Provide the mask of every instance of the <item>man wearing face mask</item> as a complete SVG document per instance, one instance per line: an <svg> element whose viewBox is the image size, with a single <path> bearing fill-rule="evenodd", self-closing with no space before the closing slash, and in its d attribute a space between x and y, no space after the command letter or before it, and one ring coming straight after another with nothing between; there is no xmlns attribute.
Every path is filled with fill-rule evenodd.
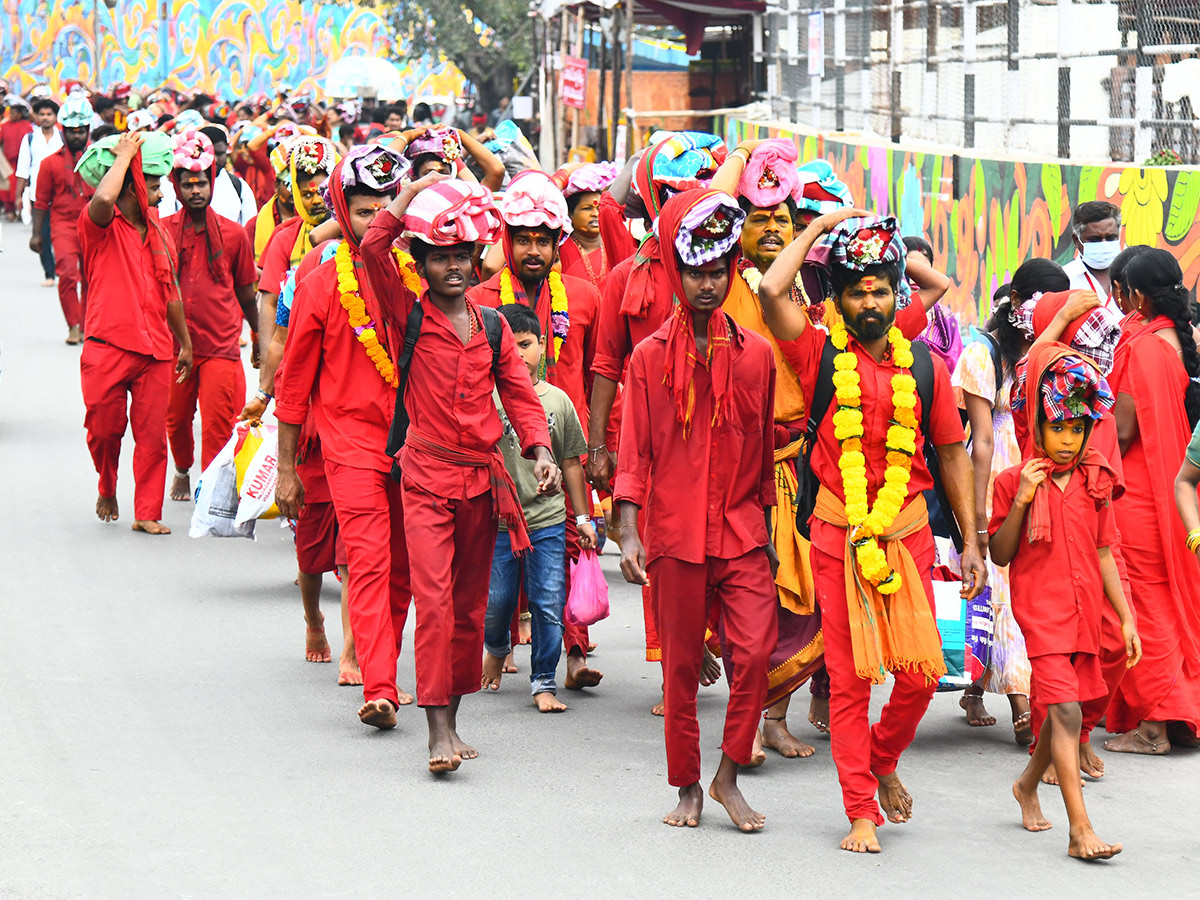
<svg viewBox="0 0 1200 900"><path fill-rule="evenodd" d="M1091 201L1080 204L1075 210L1072 219L1072 240L1079 255L1063 267L1070 280L1070 289L1094 291L1104 304L1116 303L1111 300L1110 266L1122 249L1120 240L1121 212L1117 205L1104 201Z"/></svg>

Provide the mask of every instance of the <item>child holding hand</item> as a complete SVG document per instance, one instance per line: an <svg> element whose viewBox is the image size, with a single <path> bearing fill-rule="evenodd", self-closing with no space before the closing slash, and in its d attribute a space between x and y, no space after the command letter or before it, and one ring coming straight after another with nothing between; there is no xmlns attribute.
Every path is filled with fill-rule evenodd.
<svg viewBox="0 0 1200 900"><path fill-rule="evenodd" d="M1036 344L1014 391L1013 408L1025 407L1033 435L1032 456L996 476L990 532L990 551L996 566L1009 565L1013 612L1025 638L1032 671L1031 699L1047 705L1049 713L1027 767L1012 787L1026 830L1043 832L1052 826L1042 813L1037 793L1041 777L1052 761L1059 773L1078 772L1080 729L1084 716L1108 698L1099 659L1102 598L1106 598L1120 619L1129 668L1141 658L1141 646L1109 546L1118 539L1111 502L1119 488L1114 472L1102 455L1088 446L1094 422L1115 400L1095 364L1061 343ZM1120 843L1105 843L1095 833L1088 818L1079 778L1063 777L1060 784L1070 824L1069 856L1086 860L1108 859L1122 851Z"/></svg>

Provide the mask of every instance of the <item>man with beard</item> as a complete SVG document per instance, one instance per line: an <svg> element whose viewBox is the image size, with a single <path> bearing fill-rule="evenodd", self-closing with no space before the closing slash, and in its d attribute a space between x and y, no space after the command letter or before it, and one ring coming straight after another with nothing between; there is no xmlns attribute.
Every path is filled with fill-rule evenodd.
<svg viewBox="0 0 1200 900"><path fill-rule="evenodd" d="M38 253L42 252L45 218L49 215L49 231L57 275L60 305L69 330L66 343L76 346L83 341L84 305L86 301L86 286L82 279L78 219L94 192L75 170L78 158L88 145L93 111L83 94L73 94L64 104L59 113L59 122L62 128L63 146L42 161L38 171L36 195L34 200L30 249Z"/></svg>
<svg viewBox="0 0 1200 900"><path fill-rule="evenodd" d="M175 137L172 182L184 208L162 220L174 240L179 256L178 280L193 344L194 362L192 374L184 382L171 385L166 426L176 472L170 490L171 500L191 501L190 469L194 461L193 421L198 404L202 423L201 470L205 469L229 439L230 430L245 396L245 379L239 344L243 318L255 332L259 315L254 301L256 274L248 237L238 224L214 211L211 204L216 168L212 142L200 131L185 131Z"/></svg>
<svg viewBox="0 0 1200 900"><path fill-rule="evenodd" d="M15 203L19 212L24 199L26 185L28 185L31 205L36 200L38 175L42 161L62 147L62 135L57 123L59 105L48 97L42 96L32 101L31 106L36 127L25 136L20 144L16 173ZM55 277L55 266L48 220L43 218L41 232L33 232L40 235L39 250L33 250L40 255L45 280L41 284L45 287L53 286Z"/></svg>
<svg viewBox="0 0 1200 900"><path fill-rule="evenodd" d="M934 613L931 575L935 552L923 492L935 485L922 451L927 441L934 445L949 501L962 532L972 534L974 518L973 475L947 370L924 344L910 342L895 325L898 308L911 300L903 268L905 252L895 219L846 219L822 215L776 258L758 286L764 318L777 340L796 342L795 368L815 432L809 467L820 484L811 520L812 566L825 643L825 661L831 679L830 730L850 830L840 847L853 852L879 852L880 804L893 824L909 821L914 801L896 774L899 757L911 742L945 667ZM791 287L813 243L831 229L830 280L839 317L827 337L791 299ZM966 541L962 554L963 596L969 599L981 593L987 576L976 541ZM870 686L884 682L891 671L896 682L878 723L870 727Z"/></svg>
<svg viewBox="0 0 1200 900"><path fill-rule="evenodd" d="M229 133L222 125L210 124L197 129L212 143L216 176L211 188L212 198L210 205L218 215L236 222L245 229L256 221L258 210L253 191L247 181L235 174L227 165L229 156ZM164 190L164 199L160 206L160 215L165 217L179 211L182 201L173 190Z"/></svg>

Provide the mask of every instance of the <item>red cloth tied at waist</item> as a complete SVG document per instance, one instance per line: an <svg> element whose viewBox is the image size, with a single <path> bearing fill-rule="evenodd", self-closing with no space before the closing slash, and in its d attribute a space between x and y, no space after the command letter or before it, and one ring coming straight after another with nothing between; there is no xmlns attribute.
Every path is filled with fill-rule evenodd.
<svg viewBox="0 0 1200 900"><path fill-rule="evenodd" d="M508 527L513 556L520 556L531 548L526 522L514 482L504 465L502 456L495 450L484 452L457 446L447 446L410 427L406 437L406 446L420 451L437 460L455 465L475 467L488 467L494 515Z"/></svg>

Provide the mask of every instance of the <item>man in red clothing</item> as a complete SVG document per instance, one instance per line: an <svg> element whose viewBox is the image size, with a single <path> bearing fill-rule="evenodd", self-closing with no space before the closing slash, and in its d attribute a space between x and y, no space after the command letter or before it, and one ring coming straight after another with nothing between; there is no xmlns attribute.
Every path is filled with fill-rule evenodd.
<svg viewBox="0 0 1200 900"><path fill-rule="evenodd" d="M3 97L2 104L4 114L0 122L0 151L4 156L10 171L8 177L8 187L0 191L0 210L10 222L15 222L19 216L20 199L16 191L17 184L15 174L19 160L20 146L25 136L35 128L30 118L32 111L27 101L17 94L9 93Z"/></svg>
<svg viewBox="0 0 1200 900"><path fill-rule="evenodd" d="M545 380L568 394L586 430L588 379L594 347L594 321L600 297L593 286L584 280L554 271L559 247L571 228L563 194L544 172L529 170L512 179L498 209L503 222L502 243L507 264L494 277L468 291L468 297L481 306L496 307L517 302L536 311L547 339L543 364ZM586 661L589 639L587 628L567 623L564 630L564 643L567 654L567 672L564 686L573 690L597 685L604 675L587 667ZM567 557L577 560L580 554L574 512L567 498Z"/></svg>
<svg viewBox="0 0 1200 900"><path fill-rule="evenodd" d="M182 382L192 369L192 348L176 278L177 259L173 242L153 209L161 197L158 181L171 170L171 140L161 133L116 135L88 147L78 165L85 179L97 189L78 221L84 273L90 287L85 323L86 340L80 362L88 446L99 476L98 517L105 522L117 520L116 480L121 441L131 421L134 439L135 508L133 530L152 534L171 533L161 521L167 462L166 419L173 356L172 333L179 346L174 372Z"/></svg>
<svg viewBox="0 0 1200 900"><path fill-rule="evenodd" d="M934 444L946 492L958 524L969 536L974 521L971 466L947 371L923 344L909 342L895 326L898 297L904 300L903 249L895 219L845 219L853 210L819 217L775 259L758 286L766 323L779 341L796 341L795 366L816 433L809 466L821 485L811 522L813 577L825 635L825 659L831 682L830 730L850 831L840 846L853 852L879 852L876 828L881 823L880 804L893 824L910 819L913 799L895 773L899 757L911 741L945 667L934 616L931 577L935 551L922 492L935 486L922 452L926 441ZM807 313L791 300L791 286L816 237L832 230L830 279L836 307L845 324L835 323L830 335L811 326ZM976 541L966 541L962 554L963 596L969 599L982 591L986 575ZM869 727L870 686L883 682L890 670L896 683L877 725ZM821 378L832 378L831 403L823 413L812 405Z"/></svg>
<svg viewBox="0 0 1200 900"><path fill-rule="evenodd" d="M245 379L239 343L243 317L256 332L258 311L254 301L256 274L249 241L241 227L211 209L212 188L217 170L211 140L199 131L189 130L175 136L172 181L183 208L162 221L174 239L179 256L178 276L187 320L193 341L194 365L191 375L183 383L172 385L167 416L167 432L176 470L170 493L172 500L191 501L190 469L194 461L193 421L198 404L202 422L201 470L205 469L229 439L230 429L245 398Z"/></svg>
<svg viewBox="0 0 1200 900"><path fill-rule="evenodd" d="M628 582L650 586L655 617L662 639L668 779L679 791L679 805L662 820L670 826L698 826L703 805L696 695L703 662L705 630L718 614L730 684L721 761L709 791L743 832L761 829L766 819L750 807L737 786L738 765L750 765L759 717L767 693L767 660L777 641L776 596L772 570L777 561L766 524L775 499L773 421L775 366L770 346L764 339L737 325L720 309L729 292L744 214L730 195L698 188L680 193L665 204L658 220L665 272L679 303L663 326L633 350L626 389L622 440L623 468L614 493L622 534L621 569ZM639 509L648 540L644 548L638 533Z"/></svg>
<svg viewBox="0 0 1200 900"><path fill-rule="evenodd" d="M409 238L418 273L429 287L420 299L423 321L410 364L405 403L410 425L397 458L400 466L413 595L418 611L416 638L417 700L426 710L429 732L429 771L450 772L478 754L457 733L457 714L462 696L481 690L484 619L498 518L507 523L514 554L530 547L520 502L497 445L504 431L491 395L497 390L526 457L533 459L541 493L559 491L562 476L553 461L544 413L506 321L465 298L476 241L494 243L500 223L489 193L481 186L432 174L406 187L372 224L363 243L363 257L375 295L389 305L382 312L393 323L407 322L417 298L405 287L393 260L392 244L404 232ZM496 358L491 343L499 325L499 354Z"/></svg>
<svg viewBox="0 0 1200 900"><path fill-rule="evenodd" d="M92 108L81 93L70 97L60 110L59 119L63 135L63 147L42 161L33 206L30 248L35 252L41 253L44 218L49 214L51 243L56 261L60 306L69 329L66 343L73 345L82 343L86 285L82 282L78 219L93 191L75 171L75 164L89 142Z"/></svg>
<svg viewBox="0 0 1200 900"><path fill-rule="evenodd" d="M347 558L349 574L349 617L363 681L364 703L357 712L362 723L383 729L394 728L401 697L396 684L396 665L411 597L409 567L400 486L389 477L392 461L385 451L395 403L397 374L392 361L397 338L378 296L361 276L360 242L373 218L393 194L406 168L398 155L380 146L362 147L335 168L327 192L345 236L334 257L318 265L298 286L288 323L288 338L275 380L279 437L277 502L281 515L300 519L307 489L298 473L297 456L306 457L312 437L319 437L325 472ZM305 429L311 406L316 435Z"/></svg>

